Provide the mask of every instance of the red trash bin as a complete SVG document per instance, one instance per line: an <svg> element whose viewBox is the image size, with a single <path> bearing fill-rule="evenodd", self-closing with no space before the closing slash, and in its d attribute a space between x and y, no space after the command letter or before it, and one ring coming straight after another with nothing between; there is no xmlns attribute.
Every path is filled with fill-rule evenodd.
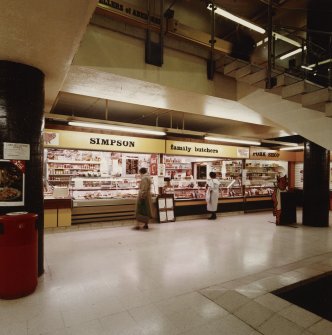
<svg viewBox="0 0 332 335"><path fill-rule="evenodd" d="M9 213L0 217L0 298L5 299L16 299L28 295L34 291L37 285L38 277L38 231L36 225L37 214L22 212Z"/></svg>

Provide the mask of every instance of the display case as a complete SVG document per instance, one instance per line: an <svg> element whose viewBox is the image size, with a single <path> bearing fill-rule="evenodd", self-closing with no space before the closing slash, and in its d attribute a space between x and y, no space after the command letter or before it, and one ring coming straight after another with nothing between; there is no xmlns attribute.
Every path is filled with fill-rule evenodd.
<svg viewBox="0 0 332 335"><path fill-rule="evenodd" d="M112 178L106 177L100 178L75 177L71 179L70 187L72 198L75 200L100 199L134 199L137 197L139 180L135 178Z"/></svg>
<svg viewBox="0 0 332 335"><path fill-rule="evenodd" d="M192 162L187 158L181 157L169 156L165 155L163 160L165 168L165 177L167 177L171 179L183 179L192 177Z"/></svg>
<svg viewBox="0 0 332 335"><path fill-rule="evenodd" d="M219 196L221 198L225 198L242 197L243 195L243 189L241 179L220 179Z"/></svg>
<svg viewBox="0 0 332 335"><path fill-rule="evenodd" d="M178 200L202 199L206 199L205 198L206 180L197 180L191 179L193 180L171 180L171 184L173 188L174 196L175 199Z"/></svg>
<svg viewBox="0 0 332 335"><path fill-rule="evenodd" d="M288 162L277 161L259 161L247 160L245 167L244 179L245 191L245 197L266 196L271 196L273 192L277 178L277 176L287 175L288 171Z"/></svg>
<svg viewBox="0 0 332 335"><path fill-rule="evenodd" d="M69 187L71 178L75 176L97 177L101 176L101 153L99 152L57 149L47 149L45 153L46 171L46 178L49 185L60 187Z"/></svg>
<svg viewBox="0 0 332 335"><path fill-rule="evenodd" d="M143 154L135 154L112 152L91 151L49 148L45 150L45 184L49 185L53 190L60 187L65 187L69 188L74 199L134 198L137 194L137 183L138 171L140 167L150 167L150 163L151 155ZM157 188L154 186L153 191Z"/></svg>
<svg viewBox="0 0 332 335"><path fill-rule="evenodd" d="M174 173L165 175L171 177L171 185L173 188L174 196L175 200L191 200L196 199L205 200L206 184L210 172L216 172L220 185L219 198L230 198L241 197L243 196L242 175L242 160L222 160L218 159L199 161L196 160L190 161L189 158L167 156L165 160L166 167L166 171L174 171ZM191 175L192 169L194 172L194 176Z"/></svg>
<svg viewBox="0 0 332 335"><path fill-rule="evenodd" d="M242 171L243 165L242 160L227 160L217 160L207 163L208 172L215 172L220 183L219 198L228 198L241 197L243 196L242 175Z"/></svg>

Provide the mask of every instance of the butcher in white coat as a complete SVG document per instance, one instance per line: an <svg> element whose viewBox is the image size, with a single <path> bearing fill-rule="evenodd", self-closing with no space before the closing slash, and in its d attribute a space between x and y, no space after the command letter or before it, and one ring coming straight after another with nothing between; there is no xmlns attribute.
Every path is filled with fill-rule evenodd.
<svg viewBox="0 0 332 335"><path fill-rule="evenodd" d="M210 178L212 178L207 181L206 191L207 211L211 212L211 217L210 215L209 220L214 220L217 218L216 214L218 205L219 191L219 182L217 178L216 177L216 173L214 172L210 172L209 174Z"/></svg>

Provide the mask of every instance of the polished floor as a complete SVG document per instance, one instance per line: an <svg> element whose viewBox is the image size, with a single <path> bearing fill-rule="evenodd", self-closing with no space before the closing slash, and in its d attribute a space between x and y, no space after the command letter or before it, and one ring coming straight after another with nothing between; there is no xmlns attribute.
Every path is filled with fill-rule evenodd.
<svg viewBox="0 0 332 335"><path fill-rule="evenodd" d="M224 335L252 335L256 334L277 335L317 334L322 335L332 334L332 323L298 307L269 293L273 290L325 272L332 271L332 229L307 227L300 225L293 227L275 226L271 212L220 216L214 221L199 219L152 225L149 231L136 231L128 227L110 228L104 225L76 227L60 231L46 232L45 237L45 273L40 279L36 292L28 297L10 301L0 300L0 335L176 335ZM299 212L298 221L302 220Z"/></svg>

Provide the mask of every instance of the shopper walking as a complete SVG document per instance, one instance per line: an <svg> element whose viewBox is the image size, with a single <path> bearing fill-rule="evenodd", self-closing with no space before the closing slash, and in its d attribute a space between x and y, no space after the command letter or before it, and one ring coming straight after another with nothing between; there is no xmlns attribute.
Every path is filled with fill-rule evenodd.
<svg viewBox="0 0 332 335"><path fill-rule="evenodd" d="M214 172L210 172L209 175L211 179L207 181L206 190L207 211L211 212L211 217L210 215L209 220L214 220L218 217L216 215L218 203L219 193L219 182L217 178L216 180L216 173Z"/></svg>
<svg viewBox="0 0 332 335"><path fill-rule="evenodd" d="M152 198L151 193L151 181L150 176L147 175L147 169L142 166L139 171L141 178L138 194L136 206L136 218L137 222L135 228L136 230L140 229L140 223L144 223L143 229L149 229L148 224L151 217Z"/></svg>

